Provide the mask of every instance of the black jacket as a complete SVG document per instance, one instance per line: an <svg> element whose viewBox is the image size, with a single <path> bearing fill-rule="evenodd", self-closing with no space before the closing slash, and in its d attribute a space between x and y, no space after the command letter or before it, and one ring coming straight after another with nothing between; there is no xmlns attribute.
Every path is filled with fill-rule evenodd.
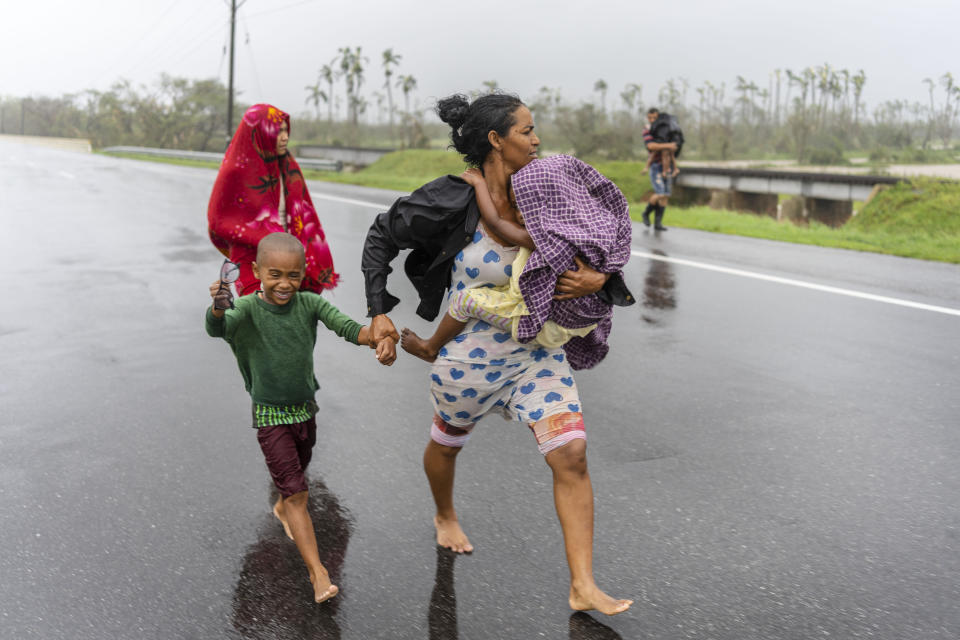
<svg viewBox="0 0 960 640"><path fill-rule="evenodd" d="M405 271L421 298L416 314L431 322L436 317L443 303L445 292L451 284L452 263L458 253L472 240L480 219L473 188L460 178L448 175L426 184L407 196L399 198L388 211L378 215L369 229L363 248L361 265L364 276L369 317L390 312L400 301L386 290L387 275L393 271L389 264L402 249L412 249L405 261ZM611 304L628 305L635 302L620 274L612 274L598 296Z"/></svg>

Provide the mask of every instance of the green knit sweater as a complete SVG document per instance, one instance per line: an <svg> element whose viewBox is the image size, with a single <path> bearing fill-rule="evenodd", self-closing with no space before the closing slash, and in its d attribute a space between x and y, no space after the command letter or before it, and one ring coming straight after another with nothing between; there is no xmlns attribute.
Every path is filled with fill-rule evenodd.
<svg viewBox="0 0 960 640"><path fill-rule="evenodd" d="M313 353L316 341L318 321L342 338L356 344L361 325L341 312L333 305L317 294L302 291L296 293L286 305L273 305L263 300L257 294L238 298L235 309L225 311L223 318L216 318L209 307L206 313L206 332L213 337L222 337L229 343L235 355L247 390L255 404L278 406L294 405L312 400L319 387L314 374Z"/></svg>

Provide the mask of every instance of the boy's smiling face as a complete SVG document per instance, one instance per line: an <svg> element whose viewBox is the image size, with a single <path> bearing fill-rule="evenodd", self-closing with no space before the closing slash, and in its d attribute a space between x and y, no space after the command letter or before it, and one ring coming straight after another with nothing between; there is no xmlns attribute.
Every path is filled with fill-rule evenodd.
<svg viewBox="0 0 960 640"><path fill-rule="evenodd" d="M272 305L284 305L288 303L299 289L304 276L305 266L303 256L295 252L279 250L272 250L261 257L261 261L253 264L254 275L260 280L263 294L263 299Z"/></svg>

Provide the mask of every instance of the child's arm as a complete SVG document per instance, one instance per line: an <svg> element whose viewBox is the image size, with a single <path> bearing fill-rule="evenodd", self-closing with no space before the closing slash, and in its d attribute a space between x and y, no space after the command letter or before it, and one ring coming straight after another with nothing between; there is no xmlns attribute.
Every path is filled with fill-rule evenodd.
<svg viewBox="0 0 960 640"><path fill-rule="evenodd" d="M470 169L460 176L469 184L474 187L478 206L484 222L491 231L512 244L534 250L535 246L529 234L523 226L509 220L501 218L494 204L481 173L475 169Z"/></svg>

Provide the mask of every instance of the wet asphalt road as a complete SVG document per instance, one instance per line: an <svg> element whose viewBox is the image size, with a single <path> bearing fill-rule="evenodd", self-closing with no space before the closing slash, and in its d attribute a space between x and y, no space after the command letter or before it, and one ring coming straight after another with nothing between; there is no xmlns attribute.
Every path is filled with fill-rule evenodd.
<svg viewBox="0 0 960 640"><path fill-rule="evenodd" d="M547 470L526 428L494 419L478 428L460 459L457 493L461 519L478 550L467 558L438 553L433 543L432 504L419 462L429 426L425 364L408 357L385 369L366 351L322 336L316 351L320 392L319 440L312 466L312 505L322 557L342 588L331 605L315 606L296 552L270 514L270 484L249 421L249 403L228 347L204 334L201 318L221 259L205 238L205 209L215 172L0 143L0 241L5 289L0 315L0 638L336 638L805 639L809 638L956 639L960 633L960 318L641 258L631 260L626 277L641 303L617 312L609 359L594 371L580 373L597 510L595 573L603 589L637 601L629 612L611 619L571 613L566 606L567 575ZM655 236L636 228L635 249L959 309L960 267L678 230ZM387 204L394 193L310 183L343 282L330 299L358 319L365 313L358 251L375 208L321 198L321 193ZM413 294L398 268L391 289L405 300L394 321L425 331L428 325L413 316Z"/></svg>

